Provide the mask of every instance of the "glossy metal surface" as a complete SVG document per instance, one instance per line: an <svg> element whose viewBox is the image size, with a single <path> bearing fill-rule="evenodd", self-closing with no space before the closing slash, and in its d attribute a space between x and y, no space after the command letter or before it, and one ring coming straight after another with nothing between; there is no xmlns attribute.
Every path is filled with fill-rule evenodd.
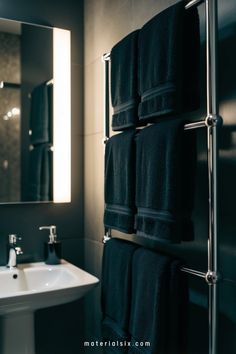
<svg viewBox="0 0 236 354"><path fill-rule="evenodd" d="M204 2L204 0L193 0L189 2L185 5L185 9L188 9L194 6L196 6Z"/></svg>
<svg viewBox="0 0 236 354"><path fill-rule="evenodd" d="M184 130L190 130L199 128L206 127L206 123L205 120L200 120L202 121L198 121L191 123L185 124L184 126Z"/></svg>
<svg viewBox="0 0 236 354"><path fill-rule="evenodd" d="M21 237L19 237L15 234L11 234L7 237L9 238L8 247L8 259L6 267L11 269L17 267L17 255L19 255L23 254L21 247L17 246L17 240L21 240Z"/></svg>
<svg viewBox="0 0 236 354"><path fill-rule="evenodd" d="M214 121L213 126L208 126L207 131L208 157L208 171L209 193L209 227L208 250L208 271L216 275L217 277L218 267L218 202L217 198L218 194L218 187L217 183L218 179L218 132L219 124L217 124L220 119L218 111L217 82L217 46L218 40L217 36L218 32L217 17L217 0L206 0L205 4L206 18L206 43L207 93L207 117L212 117ZM209 284L209 354L217 354L217 333L218 295L218 286L217 282Z"/></svg>
<svg viewBox="0 0 236 354"><path fill-rule="evenodd" d="M106 143L110 136L110 117L109 98L109 82L110 64L110 53L105 53L102 58L104 65L104 144Z"/></svg>
<svg viewBox="0 0 236 354"><path fill-rule="evenodd" d="M182 271L186 273L191 274L195 276L202 277L200 278L204 278L206 277L206 273L194 270L186 267L182 267L181 270Z"/></svg>

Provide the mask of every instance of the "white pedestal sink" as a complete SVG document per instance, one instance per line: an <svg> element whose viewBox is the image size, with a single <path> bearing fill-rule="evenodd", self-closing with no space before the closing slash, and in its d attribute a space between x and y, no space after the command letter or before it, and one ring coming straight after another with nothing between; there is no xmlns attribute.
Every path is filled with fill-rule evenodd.
<svg viewBox="0 0 236 354"><path fill-rule="evenodd" d="M83 296L99 282L97 278L75 266L63 260L60 265L47 265L42 262L34 263L20 264L17 269L10 270L5 267L0 267L0 315L3 319L3 328L2 349L3 354L35 354L34 337L34 311L38 309L57 305L77 300Z"/></svg>

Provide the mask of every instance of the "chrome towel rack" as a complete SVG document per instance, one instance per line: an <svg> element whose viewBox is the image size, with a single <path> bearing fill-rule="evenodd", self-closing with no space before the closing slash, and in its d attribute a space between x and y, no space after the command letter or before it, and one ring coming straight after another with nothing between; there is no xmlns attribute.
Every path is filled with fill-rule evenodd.
<svg viewBox="0 0 236 354"><path fill-rule="evenodd" d="M207 272L202 272L185 267L182 267L182 271L201 278L205 279L208 285L208 302L209 354L217 354L218 311L218 283L220 279L218 268L218 157L219 153L218 146L218 133L223 123L223 121L219 114L219 107L217 89L217 82L218 74L217 67L218 23L217 0L192 0L186 4L185 9L205 3L206 27L206 118L203 120L195 121L184 126L184 130L206 128L207 142L208 176L208 268ZM110 108L109 99L110 95L109 90L110 85L109 81L110 69L110 53L106 53L102 57L104 64L104 135L104 144L110 139ZM111 238L111 229L105 229L105 234L103 240L104 243Z"/></svg>

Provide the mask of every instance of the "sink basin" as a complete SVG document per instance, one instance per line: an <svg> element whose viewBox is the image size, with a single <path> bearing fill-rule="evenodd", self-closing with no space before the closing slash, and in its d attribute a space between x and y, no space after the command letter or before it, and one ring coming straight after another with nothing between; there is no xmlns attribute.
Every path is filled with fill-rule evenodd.
<svg viewBox="0 0 236 354"><path fill-rule="evenodd" d="M34 311L38 309L57 305L77 300L83 296L99 282L97 278L90 274L62 259L62 263L58 265L46 265L44 262L20 264L16 269L8 269L5 267L0 267L0 316L4 316L4 335L3 342L4 354L11 354L16 353L15 343L17 343L17 349L19 353L30 354L34 354L34 334L32 329L34 325L33 316ZM17 340L12 341L12 333L17 334Z"/></svg>
<svg viewBox="0 0 236 354"><path fill-rule="evenodd" d="M57 305L78 299L98 283L98 279L90 274L63 260L61 264L57 265L46 265L44 262L21 264L16 269L10 270L5 267L0 267L0 283L5 285L0 287L0 315L4 315L6 314L24 310L34 310L55 305Z"/></svg>

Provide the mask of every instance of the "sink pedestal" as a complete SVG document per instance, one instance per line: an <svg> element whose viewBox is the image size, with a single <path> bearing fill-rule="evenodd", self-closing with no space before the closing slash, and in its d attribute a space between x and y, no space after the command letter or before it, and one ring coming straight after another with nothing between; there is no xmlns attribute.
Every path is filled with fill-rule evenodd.
<svg viewBox="0 0 236 354"><path fill-rule="evenodd" d="M2 352L5 354L35 354L34 333L34 313L29 311L30 312L18 312L11 314L5 315L7 316L2 317L2 332L3 330L2 337Z"/></svg>

